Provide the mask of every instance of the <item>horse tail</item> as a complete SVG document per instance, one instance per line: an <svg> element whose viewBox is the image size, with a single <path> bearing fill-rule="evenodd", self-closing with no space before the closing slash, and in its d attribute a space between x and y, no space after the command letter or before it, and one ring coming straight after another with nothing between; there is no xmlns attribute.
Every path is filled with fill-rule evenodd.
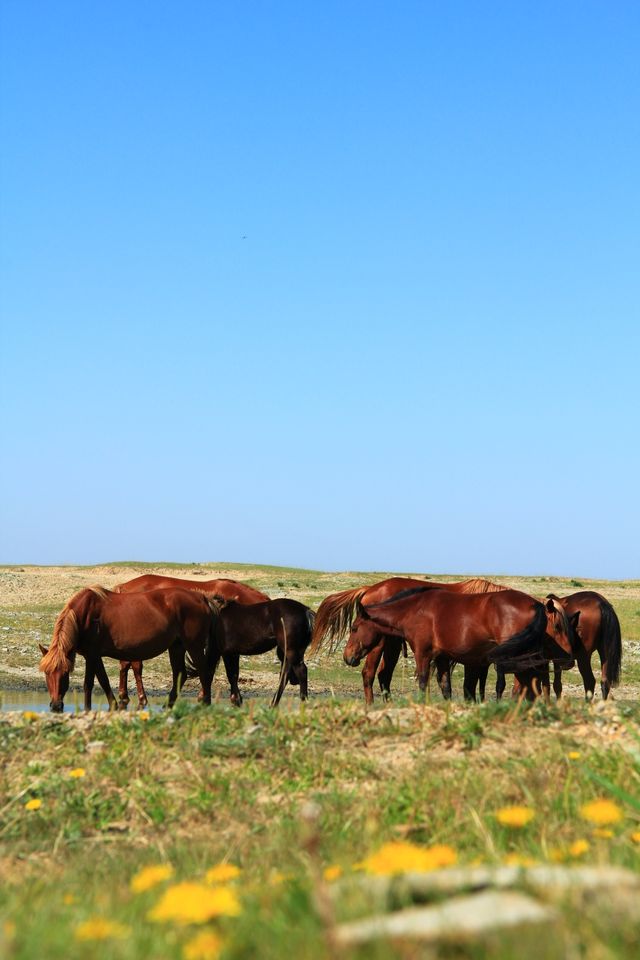
<svg viewBox="0 0 640 960"><path fill-rule="evenodd" d="M602 598L600 604L601 621L597 645L602 659L606 662L605 672L607 681L612 685L619 684L622 656L622 646L620 622L613 607L606 599Z"/></svg>
<svg viewBox="0 0 640 960"><path fill-rule="evenodd" d="M496 650L489 654L489 660L504 670L535 668L542 666L544 662L543 649L543 641L546 630L547 620L544 604L536 601L534 617L529 624L516 634L499 645Z"/></svg>
<svg viewBox="0 0 640 960"><path fill-rule="evenodd" d="M316 620L317 615L312 609L307 607L306 610L306 616L308 628L308 637L307 642L305 648L306 649L312 641Z"/></svg>
<svg viewBox="0 0 640 960"><path fill-rule="evenodd" d="M41 672L52 672L58 670L65 672L72 672L74 668L76 653L79 637L79 627L76 613L70 606L71 601L69 601L58 616L54 626L52 641L48 650L41 659L39 666Z"/></svg>
<svg viewBox="0 0 640 960"><path fill-rule="evenodd" d="M370 587L365 586L332 594L325 598L320 605L316 615L309 655L312 656L319 652L325 639L329 637L331 650L345 633L350 629L357 604Z"/></svg>

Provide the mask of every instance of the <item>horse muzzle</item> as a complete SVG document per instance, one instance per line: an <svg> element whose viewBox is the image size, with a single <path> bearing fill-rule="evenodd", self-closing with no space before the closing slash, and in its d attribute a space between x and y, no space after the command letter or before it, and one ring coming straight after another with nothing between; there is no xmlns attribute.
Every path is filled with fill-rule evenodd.
<svg viewBox="0 0 640 960"><path fill-rule="evenodd" d="M348 655L345 651L343 658L345 663L349 666L353 667L358 666L361 661L362 657L358 655L354 654Z"/></svg>
<svg viewBox="0 0 640 960"><path fill-rule="evenodd" d="M64 704L62 700L57 701L50 701L50 711L54 713L62 713L64 709Z"/></svg>

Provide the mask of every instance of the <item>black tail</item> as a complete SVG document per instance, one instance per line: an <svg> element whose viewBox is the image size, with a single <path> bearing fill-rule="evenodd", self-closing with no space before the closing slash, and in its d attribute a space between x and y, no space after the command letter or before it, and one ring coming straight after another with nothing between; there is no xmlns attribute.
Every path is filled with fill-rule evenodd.
<svg viewBox="0 0 640 960"><path fill-rule="evenodd" d="M604 599L600 601L601 623L597 646L602 660L606 662L606 680L612 685L618 685L620 677L622 654L621 629L619 620L611 604Z"/></svg>
<svg viewBox="0 0 640 960"><path fill-rule="evenodd" d="M543 644L546 631L547 619L544 604L536 602L534 619L522 630L497 647L489 656L489 660L507 672L520 671L526 669L535 669L542 666L546 663L543 653Z"/></svg>

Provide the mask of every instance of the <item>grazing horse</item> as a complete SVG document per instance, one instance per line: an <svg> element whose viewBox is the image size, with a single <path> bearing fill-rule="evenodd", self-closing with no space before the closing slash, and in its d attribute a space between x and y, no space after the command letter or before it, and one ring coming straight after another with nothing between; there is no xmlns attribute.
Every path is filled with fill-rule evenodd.
<svg viewBox="0 0 640 960"><path fill-rule="evenodd" d="M621 631L619 620L611 603L601 595L593 591L581 591L560 599L552 594L547 597L560 603L573 623L578 640L575 646L577 664L583 679L586 700L592 699L595 691L595 678L591 665L591 659L594 649L598 651L601 664L601 688L603 699L607 699L612 686L619 684L622 655ZM554 672L553 689L559 699L562 693L562 666L556 665Z"/></svg>
<svg viewBox="0 0 640 960"><path fill-rule="evenodd" d="M215 619L210 601L201 594L175 589L157 590L142 594L121 595L98 587L82 589L69 600L57 618L50 648L40 647L43 654L39 669L45 673L52 712L63 712L64 696L69 686L69 674L74 668L76 655L80 653L85 658L84 699L85 710L90 710L94 677L98 678L112 709L116 704L102 660L104 656L120 659L127 657L139 660L151 659L168 649L173 673L173 682L169 698L170 707L175 702L181 682L185 680L185 652L191 656L200 679L205 703L210 703L212 675L207 659Z"/></svg>
<svg viewBox="0 0 640 960"><path fill-rule="evenodd" d="M477 594L503 591L505 587L482 578L474 578L459 582L445 583L401 577L393 577L371 585L344 591L330 595L323 600L318 608L311 653L319 651L325 637L329 639L332 648L350 629L358 603L366 606L383 602L408 589L434 590L439 589L465 594ZM389 699L391 679L402 649L402 643L393 635L381 633L378 642L367 655L362 672L365 703L373 704L373 683L378 670L378 679L383 699ZM465 667L465 697L468 686L467 671Z"/></svg>
<svg viewBox="0 0 640 960"><path fill-rule="evenodd" d="M288 681L300 685L300 700L306 700L308 695L307 668L304 659L305 652L311 641L315 615L312 610L296 600L283 598L245 606L233 601L210 601L217 612L209 656L209 664L213 675L222 656L231 690L230 695L231 702L238 706L243 702L238 684L240 655L259 655L276 647L281 666L278 688L271 702L272 707L277 706Z"/></svg>
<svg viewBox="0 0 640 960"><path fill-rule="evenodd" d="M177 588L199 592L208 597L231 599L244 604L250 604L269 600L267 595L256 589L236 581L224 578L205 581L197 581L152 574L145 574L114 587L114 592L123 594L144 592L164 588ZM139 708L147 706L147 698L142 679L142 661L121 660L120 664L119 687L119 707L126 710L129 702L128 687L128 673L130 667L133 671L138 695Z"/></svg>
<svg viewBox="0 0 640 960"><path fill-rule="evenodd" d="M384 602L366 607L360 603L343 656L347 665L356 666L377 643L380 633L390 633L411 645L416 661L416 670L421 691L426 690L431 664L435 664L444 698L449 699L451 691L447 670L452 660L474 667L491 662L498 664L504 671L523 671L543 666L549 654L548 622L550 617L554 624L553 653L559 657L563 655L569 660L573 656L567 618L551 600L544 604L519 591L511 590L479 595L453 594L442 590L428 591L418 588L403 593Z"/></svg>

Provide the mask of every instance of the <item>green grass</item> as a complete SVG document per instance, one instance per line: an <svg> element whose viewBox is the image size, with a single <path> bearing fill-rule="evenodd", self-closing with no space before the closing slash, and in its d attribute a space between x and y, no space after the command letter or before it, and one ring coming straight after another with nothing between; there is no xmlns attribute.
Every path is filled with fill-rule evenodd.
<svg viewBox="0 0 640 960"><path fill-rule="evenodd" d="M640 868L640 848L630 837L640 826L640 810L621 801L625 816L610 839L594 839L578 812L582 803L604 794L617 798L640 793L640 764L633 750L639 727L640 707L622 704L603 713L576 702L517 710L509 703L480 707L414 706L365 714L359 704L331 702L274 712L263 706L196 708L184 702L170 715L100 717L97 721L45 718L0 724L1 780L0 849L6 882L0 895L2 921L15 931L10 954L16 958L85 956L86 946L74 940L74 929L85 918L101 914L132 928L129 938L100 948L102 957L178 957L190 931L172 927L169 935L145 918L160 891L135 896L129 889L130 878L143 864L172 863L178 879L200 879L208 867L227 858L241 867L242 915L218 924L227 942L225 957L277 957L290 950L309 958L327 955L314 902L315 871L338 863L346 872L385 841L403 838L419 844L446 843L457 851L460 863L501 863L509 853L547 862L577 839L589 838L588 862ZM494 811L507 804L525 804L537 813L532 823L519 831L498 824ZM319 808L317 853L310 855L299 810L311 799ZM595 949L598 934L566 917L562 929L576 949ZM356 889L340 900L337 917L348 920L363 912L361 897ZM43 801L39 810L27 812L23 804L31 797ZM387 946L375 956L407 956ZM72 780L69 770L84 767L86 776ZM567 759L573 749L581 752L578 760Z"/></svg>

